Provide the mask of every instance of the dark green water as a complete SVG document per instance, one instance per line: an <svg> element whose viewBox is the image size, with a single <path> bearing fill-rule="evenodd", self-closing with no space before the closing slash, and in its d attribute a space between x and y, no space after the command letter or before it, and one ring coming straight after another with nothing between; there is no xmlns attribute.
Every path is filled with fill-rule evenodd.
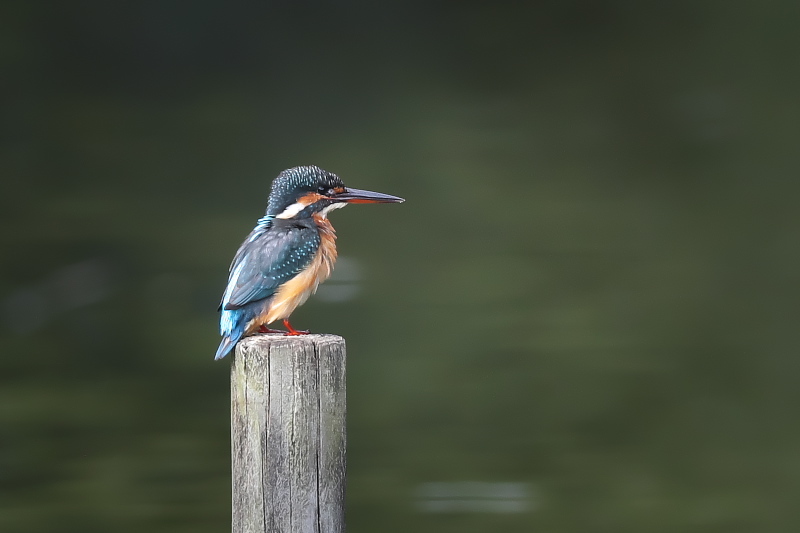
<svg viewBox="0 0 800 533"><path fill-rule="evenodd" d="M323 292L294 314L296 326L345 336L348 342L349 449L348 524L350 532L752 532L788 532L800 529L800 328L799 99L800 12L794 2L731 3L545 2L515 5L403 3L394 5L310 3L261 5L143 1L138 3L6 4L0 9L2 232L0 306L0 532L213 532L230 528L228 360L215 364L217 306L231 256L265 207L270 180L285 167L314 163L339 174L348 185L404 196L405 205L354 206L332 215L344 264Z"/></svg>

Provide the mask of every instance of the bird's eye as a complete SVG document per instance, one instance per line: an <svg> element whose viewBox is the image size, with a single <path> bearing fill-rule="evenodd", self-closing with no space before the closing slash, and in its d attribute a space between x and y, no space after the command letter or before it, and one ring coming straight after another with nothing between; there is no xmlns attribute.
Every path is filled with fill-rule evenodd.
<svg viewBox="0 0 800 533"><path fill-rule="evenodd" d="M324 195L328 193L328 188L324 187L325 186L320 186L318 189L318 193Z"/></svg>

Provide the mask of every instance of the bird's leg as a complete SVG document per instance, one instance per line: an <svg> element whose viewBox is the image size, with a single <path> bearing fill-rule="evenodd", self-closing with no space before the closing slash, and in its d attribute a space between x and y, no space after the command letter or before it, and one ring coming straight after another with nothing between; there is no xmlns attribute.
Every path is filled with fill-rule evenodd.
<svg viewBox="0 0 800 533"><path fill-rule="evenodd" d="M265 325L261 325L258 330L259 333L285 333L284 331L276 329L269 328Z"/></svg>
<svg viewBox="0 0 800 533"><path fill-rule="evenodd" d="M284 326L289 330L284 334L288 336L292 336L305 335L310 334L310 331L306 330L297 330L293 328L288 319L284 319L283 322Z"/></svg>

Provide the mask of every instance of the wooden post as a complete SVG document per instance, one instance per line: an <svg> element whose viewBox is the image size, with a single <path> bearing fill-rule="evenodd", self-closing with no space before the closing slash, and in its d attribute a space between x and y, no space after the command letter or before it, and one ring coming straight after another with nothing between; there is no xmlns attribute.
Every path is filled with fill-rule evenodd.
<svg viewBox="0 0 800 533"><path fill-rule="evenodd" d="M345 454L346 444L345 421L345 343L343 338L332 335L287 336L268 334L245 338L237 344L231 375L232 472L233 488L232 533L344 533Z"/></svg>

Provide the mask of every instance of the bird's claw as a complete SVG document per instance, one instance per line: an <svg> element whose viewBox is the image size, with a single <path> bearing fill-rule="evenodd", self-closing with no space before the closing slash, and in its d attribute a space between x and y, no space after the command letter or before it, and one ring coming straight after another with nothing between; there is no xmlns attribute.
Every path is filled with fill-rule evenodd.
<svg viewBox="0 0 800 533"><path fill-rule="evenodd" d="M284 334L286 336L292 336L307 335L311 332L307 330L297 330L290 324L289 320L284 318L283 323L287 330Z"/></svg>

